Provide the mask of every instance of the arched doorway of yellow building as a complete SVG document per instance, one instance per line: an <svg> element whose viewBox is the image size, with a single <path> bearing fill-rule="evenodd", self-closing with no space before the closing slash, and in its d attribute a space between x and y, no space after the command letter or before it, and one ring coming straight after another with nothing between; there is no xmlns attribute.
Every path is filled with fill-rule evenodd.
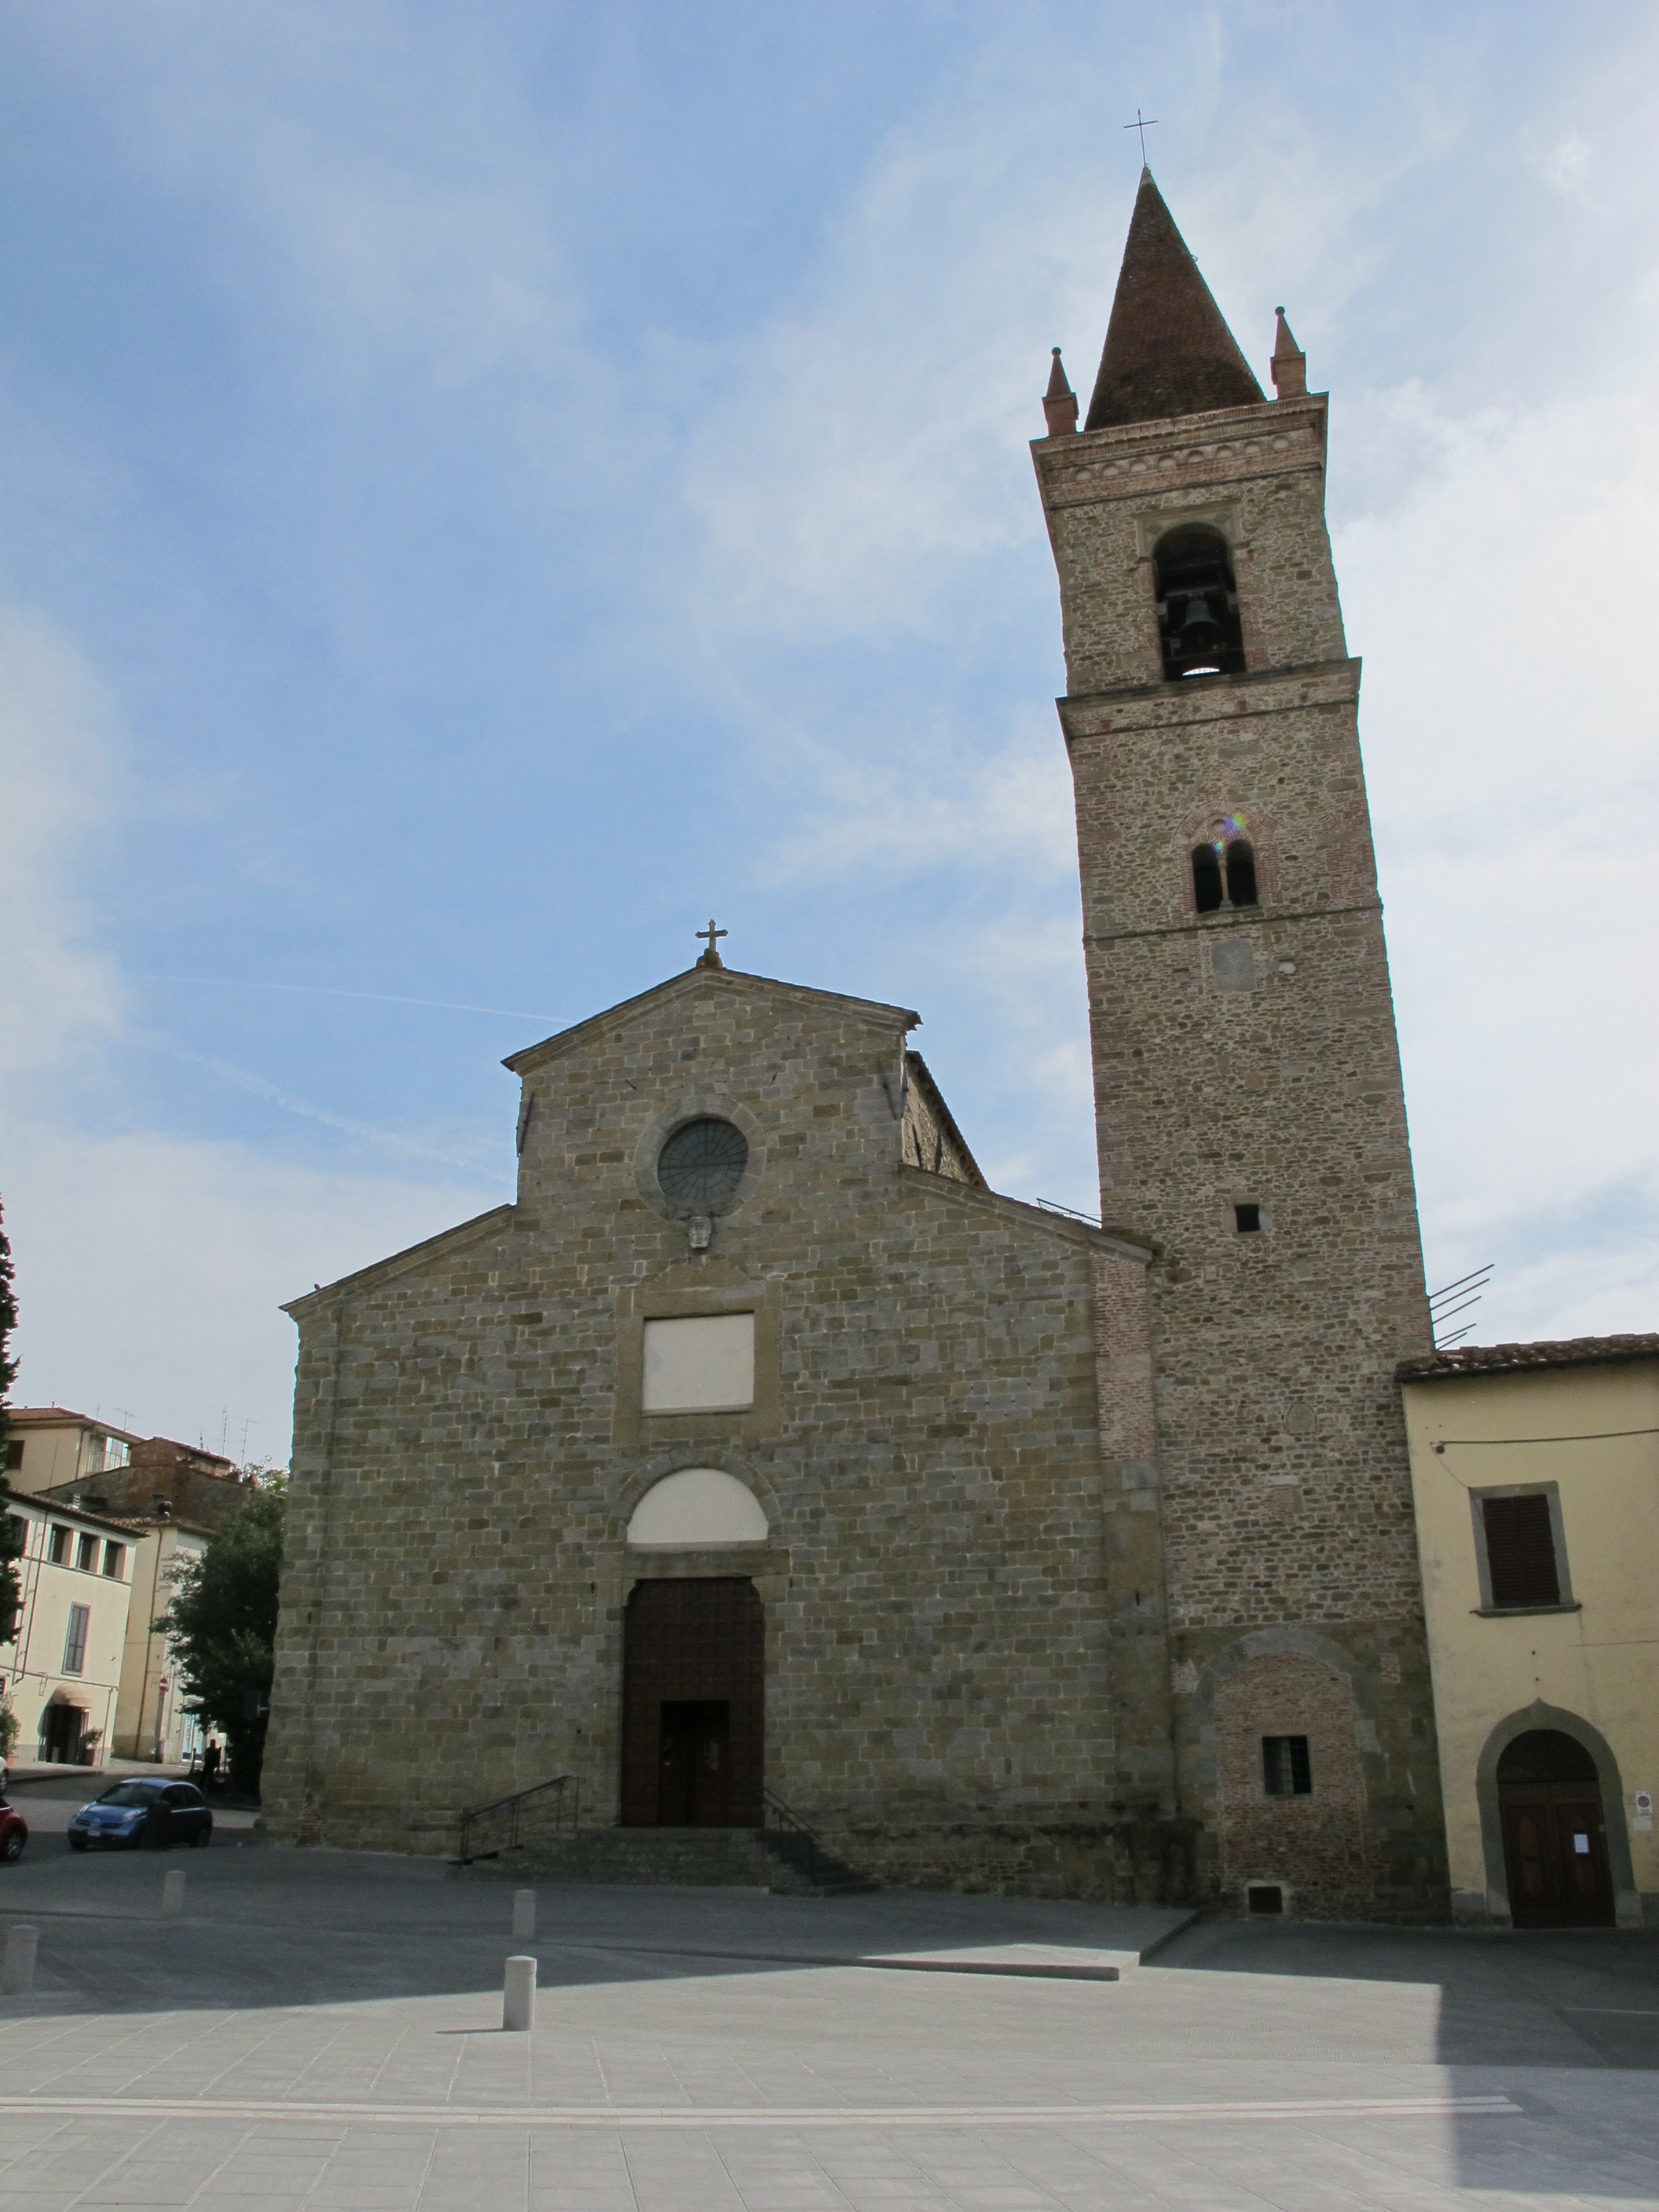
<svg viewBox="0 0 1659 2212"><path fill-rule="evenodd" d="M1593 1757L1579 1742L1558 1730L1526 1731L1508 1745L1498 1761L1497 1777L1511 1917L1516 1927L1610 1926L1616 1923L1599 1778Z"/></svg>
<svg viewBox="0 0 1659 2212"><path fill-rule="evenodd" d="M1581 1717L1539 1701L1501 1722L1491 1733L1478 1761L1476 1780L1490 1906L1494 1916L1520 1928L1639 1924L1642 1904L1636 1893L1618 1764L1606 1739Z"/></svg>

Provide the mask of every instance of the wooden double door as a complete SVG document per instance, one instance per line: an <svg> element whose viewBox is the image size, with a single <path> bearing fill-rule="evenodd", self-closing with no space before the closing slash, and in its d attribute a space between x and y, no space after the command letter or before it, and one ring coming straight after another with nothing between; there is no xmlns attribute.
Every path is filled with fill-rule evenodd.
<svg viewBox="0 0 1659 2212"><path fill-rule="evenodd" d="M763 1820L764 1613L758 1595L747 1577L647 1580L635 1586L627 1607L624 1651L622 1820L624 1826L758 1826Z"/></svg>
<svg viewBox="0 0 1659 2212"><path fill-rule="evenodd" d="M1529 1731L1506 1749L1498 1764L1498 1783L1511 1918L1517 1928L1613 1926L1615 1913L1600 1781L1591 1756L1580 1744L1557 1731Z"/></svg>

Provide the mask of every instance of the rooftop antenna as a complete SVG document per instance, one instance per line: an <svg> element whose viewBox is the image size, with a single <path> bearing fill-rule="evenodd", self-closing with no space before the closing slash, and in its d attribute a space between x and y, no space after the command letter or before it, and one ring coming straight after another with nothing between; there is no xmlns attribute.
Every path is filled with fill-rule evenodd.
<svg viewBox="0 0 1659 2212"><path fill-rule="evenodd" d="M1455 1332L1447 1333L1447 1324L1455 1316L1478 1304L1493 1272L1496 1263L1487 1263L1430 1295L1429 1304L1431 1328L1436 1351L1446 1350L1472 1332L1476 1324L1468 1323Z"/></svg>

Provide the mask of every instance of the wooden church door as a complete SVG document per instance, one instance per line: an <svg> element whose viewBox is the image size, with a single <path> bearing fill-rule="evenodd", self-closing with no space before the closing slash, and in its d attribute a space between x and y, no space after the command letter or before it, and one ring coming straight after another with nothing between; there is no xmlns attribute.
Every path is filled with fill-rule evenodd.
<svg viewBox="0 0 1659 2212"><path fill-rule="evenodd" d="M622 1817L623 1826L758 1826L763 1820L764 1611L752 1583L744 1577L652 1580L636 1584L629 1600L625 1626Z"/></svg>

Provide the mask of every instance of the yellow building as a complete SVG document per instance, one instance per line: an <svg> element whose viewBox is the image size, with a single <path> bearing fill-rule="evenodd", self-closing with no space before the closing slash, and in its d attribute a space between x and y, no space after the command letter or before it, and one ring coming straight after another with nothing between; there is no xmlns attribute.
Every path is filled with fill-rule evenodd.
<svg viewBox="0 0 1659 2212"><path fill-rule="evenodd" d="M15 1620L0 1623L0 1688L20 1726L13 1760L100 1765L110 1756L131 1596L132 1538L125 1527L82 1510L13 1496L5 1510L18 1526L23 1549L16 1562L21 1599Z"/></svg>
<svg viewBox="0 0 1659 2212"><path fill-rule="evenodd" d="M1400 1370L1409 1442L1447 1820L1454 1916L1463 1921L1522 1926L1659 1924L1659 1844L1652 1823L1659 1750L1659 1334L1458 1349L1407 1362Z"/></svg>
<svg viewBox="0 0 1659 2212"><path fill-rule="evenodd" d="M173 1593L171 1577L175 1570L198 1559L209 1534L204 1529L153 1516L144 1521L126 1521L134 1550L132 1573L134 1596L128 1620L113 1740L114 1754L124 1759L176 1765L194 1759L204 1741L200 1719L186 1704L179 1648L152 1628L155 1619L167 1608Z"/></svg>
<svg viewBox="0 0 1659 2212"><path fill-rule="evenodd" d="M185 1698L179 1651L152 1627L173 1596L172 1573L199 1555L211 1533L242 1506L251 1486L225 1456L160 1437L146 1439L68 1408L11 1408L5 1468L14 1498L29 1498L67 1517L80 1510L120 1528L128 1547L126 1576L133 1595L126 1622L117 1705L102 1745L117 1758L180 1765L200 1753L203 1739L202 1721ZM19 1757L32 1756L27 1728L19 1741Z"/></svg>
<svg viewBox="0 0 1659 2212"><path fill-rule="evenodd" d="M131 1465L133 1447L143 1441L131 1432L67 1408L10 1407L3 1470L14 1492L33 1494L53 1487L94 1482L100 1476Z"/></svg>

